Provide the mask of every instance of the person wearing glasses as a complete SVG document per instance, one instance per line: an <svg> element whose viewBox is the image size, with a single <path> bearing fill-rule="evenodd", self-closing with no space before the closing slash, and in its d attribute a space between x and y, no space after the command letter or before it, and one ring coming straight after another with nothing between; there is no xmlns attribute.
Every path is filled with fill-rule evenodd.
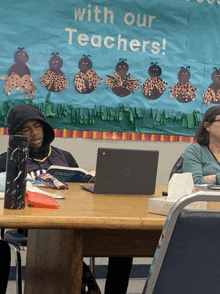
<svg viewBox="0 0 220 294"><path fill-rule="evenodd" d="M208 109L205 114L196 134L196 138L197 142L189 145L186 149L184 153L183 168L183 172L191 172L195 184L213 184L220 185L220 105L216 105Z"/></svg>

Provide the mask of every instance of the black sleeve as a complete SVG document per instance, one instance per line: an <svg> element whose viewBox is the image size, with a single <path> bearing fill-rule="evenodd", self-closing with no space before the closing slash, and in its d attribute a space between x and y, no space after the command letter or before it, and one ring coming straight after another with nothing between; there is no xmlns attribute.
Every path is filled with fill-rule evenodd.
<svg viewBox="0 0 220 294"><path fill-rule="evenodd" d="M70 152L69 152L62 150L62 152L64 155L69 167L78 167L78 165L76 161Z"/></svg>
<svg viewBox="0 0 220 294"><path fill-rule="evenodd" d="M3 172L7 171L6 170L6 164L7 152L4 153L0 155L0 173Z"/></svg>

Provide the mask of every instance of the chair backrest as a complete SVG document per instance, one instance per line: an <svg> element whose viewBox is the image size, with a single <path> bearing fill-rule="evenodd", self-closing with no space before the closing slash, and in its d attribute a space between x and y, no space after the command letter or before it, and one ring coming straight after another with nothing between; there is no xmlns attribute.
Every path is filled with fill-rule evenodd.
<svg viewBox="0 0 220 294"><path fill-rule="evenodd" d="M182 154L181 155L175 163L172 169L170 174L169 179L170 180L174 173L183 173L183 167L184 153Z"/></svg>
<svg viewBox="0 0 220 294"><path fill-rule="evenodd" d="M178 211L178 205L186 198L191 196L183 196L178 202L169 214L154 257L143 293L150 294L175 294L179 293L184 294L194 293L205 294L209 293L216 294L220 292L220 256L219 252L220 244L220 211L206 210L201 211L182 209ZM216 201L220 201L220 196L215 196ZM210 192L205 199L209 198Z"/></svg>

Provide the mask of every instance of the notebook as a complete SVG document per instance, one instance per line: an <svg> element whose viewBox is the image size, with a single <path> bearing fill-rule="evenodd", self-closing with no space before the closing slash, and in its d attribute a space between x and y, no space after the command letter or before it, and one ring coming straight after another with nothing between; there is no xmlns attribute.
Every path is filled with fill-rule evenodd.
<svg viewBox="0 0 220 294"><path fill-rule="evenodd" d="M99 148L97 156L96 171L95 181L94 185L81 185L82 188L95 193L108 194L153 195L155 191L157 170L158 163L159 151L145 150L125 149L103 148Z"/></svg>

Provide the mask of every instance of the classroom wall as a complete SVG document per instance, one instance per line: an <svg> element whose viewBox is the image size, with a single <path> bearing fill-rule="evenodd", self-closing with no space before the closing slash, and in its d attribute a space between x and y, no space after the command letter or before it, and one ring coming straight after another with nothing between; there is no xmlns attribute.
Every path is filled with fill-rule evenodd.
<svg viewBox="0 0 220 294"><path fill-rule="evenodd" d="M113 148L140 149L147 150L159 150L159 160L157 178L157 185L165 185L167 184L170 172L175 162L178 158L180 154L184 152L185 148L189 145L189 143L181 142L155 142L133 141L111 140L85 139L75 138L54 138L53 146L66 150L72 153L79 165L87 170L91 168L95 168L96 166L97 149L100 147ZM7 151L8 141L8 136L4 135L0 135L0 153Z"/></svg>

